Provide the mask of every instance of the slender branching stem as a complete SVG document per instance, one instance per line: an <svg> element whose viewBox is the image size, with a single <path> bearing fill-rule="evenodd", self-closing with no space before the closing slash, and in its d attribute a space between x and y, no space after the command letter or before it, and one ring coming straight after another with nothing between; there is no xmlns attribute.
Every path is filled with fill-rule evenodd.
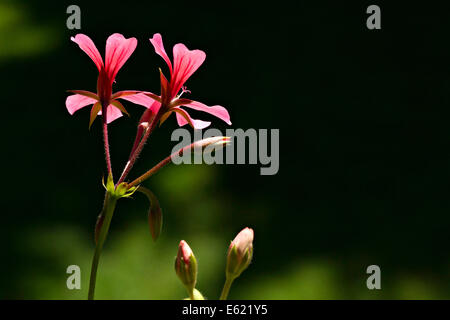
<svg viewBox="0 0 450 320"><path fill-rule="evenodd" d="M139 129L138 130L133 147L130 154L129 159L117 183L117 185L121 183L125 180L135 163L137 159L142 151L147 140L150 135L155 128L159 120L160 116L156 115L152 120L148 128L144 130L143 136Z"/></svg>
<svg viewBox="0 0 450 320"><path fill-rule="evenodd" d="M114 195L111 195L107 190L105 197L104 203L101 215L104 215L104 219L102 224L100 228L100 232L97 241L94 255L91 268L90 280L88 298L89 300L93 300L94 298L95 289L97 273L101 252L108 233L111 221L114 211L116 205L117 199Z"/></svg>
<svg viewBox="0 0 450 320"><path fill-rule="evenodd" d="M220 299L221 300L226 300L228 296L229 292L229 291L234 280L235 279L231 277L227 277L221 294Z"/></svg>
<svg viewBox="0 0 450 320"><path fill-rule="evenodd" d="M171 155L167 157L152 168L142 175L128 184L129 189L130 188L139 184L153 175L166 165L172 162L173 157L177 156L182 156L184 152L189 151L194 149L194 146L195 142L187 146L183 148L182 148Z"/></svg>
<svg viewBox="0 0 450 320"><path fill-rule="evenodd" d="M108 173L108 174L112 176L112 169L110 152L108 134L108 128L106 116L106 108L103 108L102 115L102 123L103 131L104 145L106 162Z"/></svg>

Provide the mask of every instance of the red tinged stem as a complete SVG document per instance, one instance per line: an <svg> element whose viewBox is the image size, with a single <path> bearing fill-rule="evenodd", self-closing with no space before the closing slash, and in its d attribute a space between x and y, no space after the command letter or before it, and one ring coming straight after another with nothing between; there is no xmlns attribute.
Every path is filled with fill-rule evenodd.
<svg viewBox="0 0 450 320"><path fill-rule="evenodd" d="M139 184L153 175L166 165L172 162L172 157L176 156L174 155L182 156L185 151L188 150L193 150L195 146L196 142L195 142L177 151L160 162L152 168L142 175L130 183L128 184L128 188L130 188Z"/></svg>
<svg viewBox="0 0 450 320"><path fill-rule="evenodd" d="M104 142L105 156L108 173L112 178L112 169L110 152L108 135L107 116L106 111L106 107L102 107L102 118L103 134Z"/></svg>
<svg viewBox="0 0 450 320"><path fill-rule="evenodd" d="M160 116L158 113L152 120L149 127L145 130L141 140L140 138L141 134L139 129L128 161L117 183L117 185L121 183L125 180L132 168L137 159L142 151L145 144L148 138L152 132L155 128L159 120Z"/></svg>

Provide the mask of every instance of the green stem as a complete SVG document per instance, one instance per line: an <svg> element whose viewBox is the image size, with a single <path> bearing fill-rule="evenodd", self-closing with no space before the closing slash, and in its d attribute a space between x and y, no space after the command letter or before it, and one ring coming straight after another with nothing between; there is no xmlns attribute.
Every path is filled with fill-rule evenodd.
<svg viewBox="0 0 450 320"><path fill-rule="evenodd" d="M191 300L195 300L194 292L193 288L192 290L188 290L189 296Z"/></svg>
<svg viewBox="0 0 450 320"><path fill-rule="evenodd" d="M96 246L91 268L90 281L89 287L88 300L93 300L94 298L96 279L98 266L101 252L108 233L111 221L117 201L116 197L108 192L106 192L104 204L101 214L105 216L101 227Z"/></svg>
<svg viewBox="0 0 450 320"><path fill-rule="evenodd" d="M226 300L228 296L229 292L229 291L234 280L235 279L231 277L227 277L221 294L220 299L221 300Z"/></svg>

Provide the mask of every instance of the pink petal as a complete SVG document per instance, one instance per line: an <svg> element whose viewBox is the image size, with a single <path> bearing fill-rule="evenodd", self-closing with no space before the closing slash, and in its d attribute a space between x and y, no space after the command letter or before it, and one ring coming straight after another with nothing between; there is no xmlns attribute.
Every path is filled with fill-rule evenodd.
<svg viewBox="0 0 450 320"><path fill-rule="evenodd" d="M91 104L93 104L98 101L97 100L89 97L78 94L73 94L75 95L68 96L66 100L66 107L68 111L71 115L75 112L82 108Z"/></svg>
<svg viewBox="0 0 450 320"><path fill-rule="evenodd" d="M165 61L169 67L171 75L172 73L172 64L164 48L161 35L158 33L156 33L150 40L150 41L154 47L156 53L162 57Z"/></svg>
<svg viewBox="0 0 450 320"><path fill-rule="evenodd" d="M132 90L126 90L122 91L119 91L112 94L111 99L115 99L123 97L121 96L134 95L140 93L142 93L142 91Z"/></svg>
<svg viewBox="0 0 450 320"><path fill-rule="evenodd" d="M83 34L78 34L74 37L71 37L71 40L78 44L81 49L91 58L96 65L99 71L100 71L103 66L103 61L101 56L98 50L92 40L87 36Z"/></svg>
<svg viewBox="0 0 450 320"><path fill-rule="evenodd" d="M231 125L230 116L228 112L224 107L217 105L212 106L208 106L202 103L196 101L192 101L192 102L188 104L184 104L183 106L196 110L205 112L215 116L220 119L224 121L229 125Z"/></svg>
<svg viewBox="0 0 450 320"><path fill-rule="evenodd" d="M122 112L117 108L111 104L107 107L107 122L108 124L117 119L121 117L122 117ZM99 111L98 115L101 115L102 113L103 112Z"/></svg>
<svg viewBox="0 0 450 320"><path fill-rule="evenodd" d="M108 38L106 44L105 67L106 71L111 82L112 83L116 77L117 73L124 64L129 58L134 51L137 45L137 41L136 38L131 38L127 39L121 34L115 33Z"/></svg>
<svg viewBox="0 0 450 320"><path fill-rule="evenodd" d="M194 129L203 129L207 127L211 124L211 122L194 119L184 110L178 107L172 109L176 109L179 111L176 114L176 118L179 126L183 126L189 123L182 115L178 113L179 112L183 113L190 121L191 122Z"/></svg>
<svg viewBox="0 0 450 320"><path fill-rule="evenodd" d="M175 45L173 49L174 61L174 69L173 74L171 79L172 91L171 93L173 97L176 95L187 80L200 66L204 62L206 55L203 51L199 50L188 50L186 46L180 43Z"/></svg>
<svg viewBox="0 0 450 320"><path fill-rule="evenodd" d="M139 94L130 95L126 95L121 97L120 98L143 106L147 108L148 108L153 105L153 103L156 101L141 93L137 93Z"/></svg>

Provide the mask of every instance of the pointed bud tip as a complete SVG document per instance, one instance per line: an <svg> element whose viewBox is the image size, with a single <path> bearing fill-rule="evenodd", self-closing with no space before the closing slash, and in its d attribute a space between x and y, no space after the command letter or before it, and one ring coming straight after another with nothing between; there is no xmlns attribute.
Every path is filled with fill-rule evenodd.
<svg viewBox="0 0 450 320"><path fill-rule="evenodd" d="M227 257L227 266L226 271L227 277L238 277L249 265L252 259L253 253L253 245L254 233L253 229L247 227L240 231L231 243L228 250Z"/></svg>
<svg viewBox="0 0 450 320"><path fill-rule="evenodd" d="M246 227L238 233L238 234L232 242L232 246L234 243L238 249L242 249L244 250L252 245L254 237L254 233L253 229Z"/></svg>
<svg viewBox="0 0 450 320"><path fill-rule="evenodd" d="M211 137L207 138L194 142L194 150L200 148L205 148L209 146L216 148L219 148L225 146L231 142L231 138L230 137L222 136L217 136L215 137Z"/></svg>
<svg viewBox="0 0 450 320"><path fill-rule="evenodd" d="M182 258L185 264L189 264L190 262L190 258L193 253L186 241L182 240L181 239L179 246L179 257Z"/></svg>

